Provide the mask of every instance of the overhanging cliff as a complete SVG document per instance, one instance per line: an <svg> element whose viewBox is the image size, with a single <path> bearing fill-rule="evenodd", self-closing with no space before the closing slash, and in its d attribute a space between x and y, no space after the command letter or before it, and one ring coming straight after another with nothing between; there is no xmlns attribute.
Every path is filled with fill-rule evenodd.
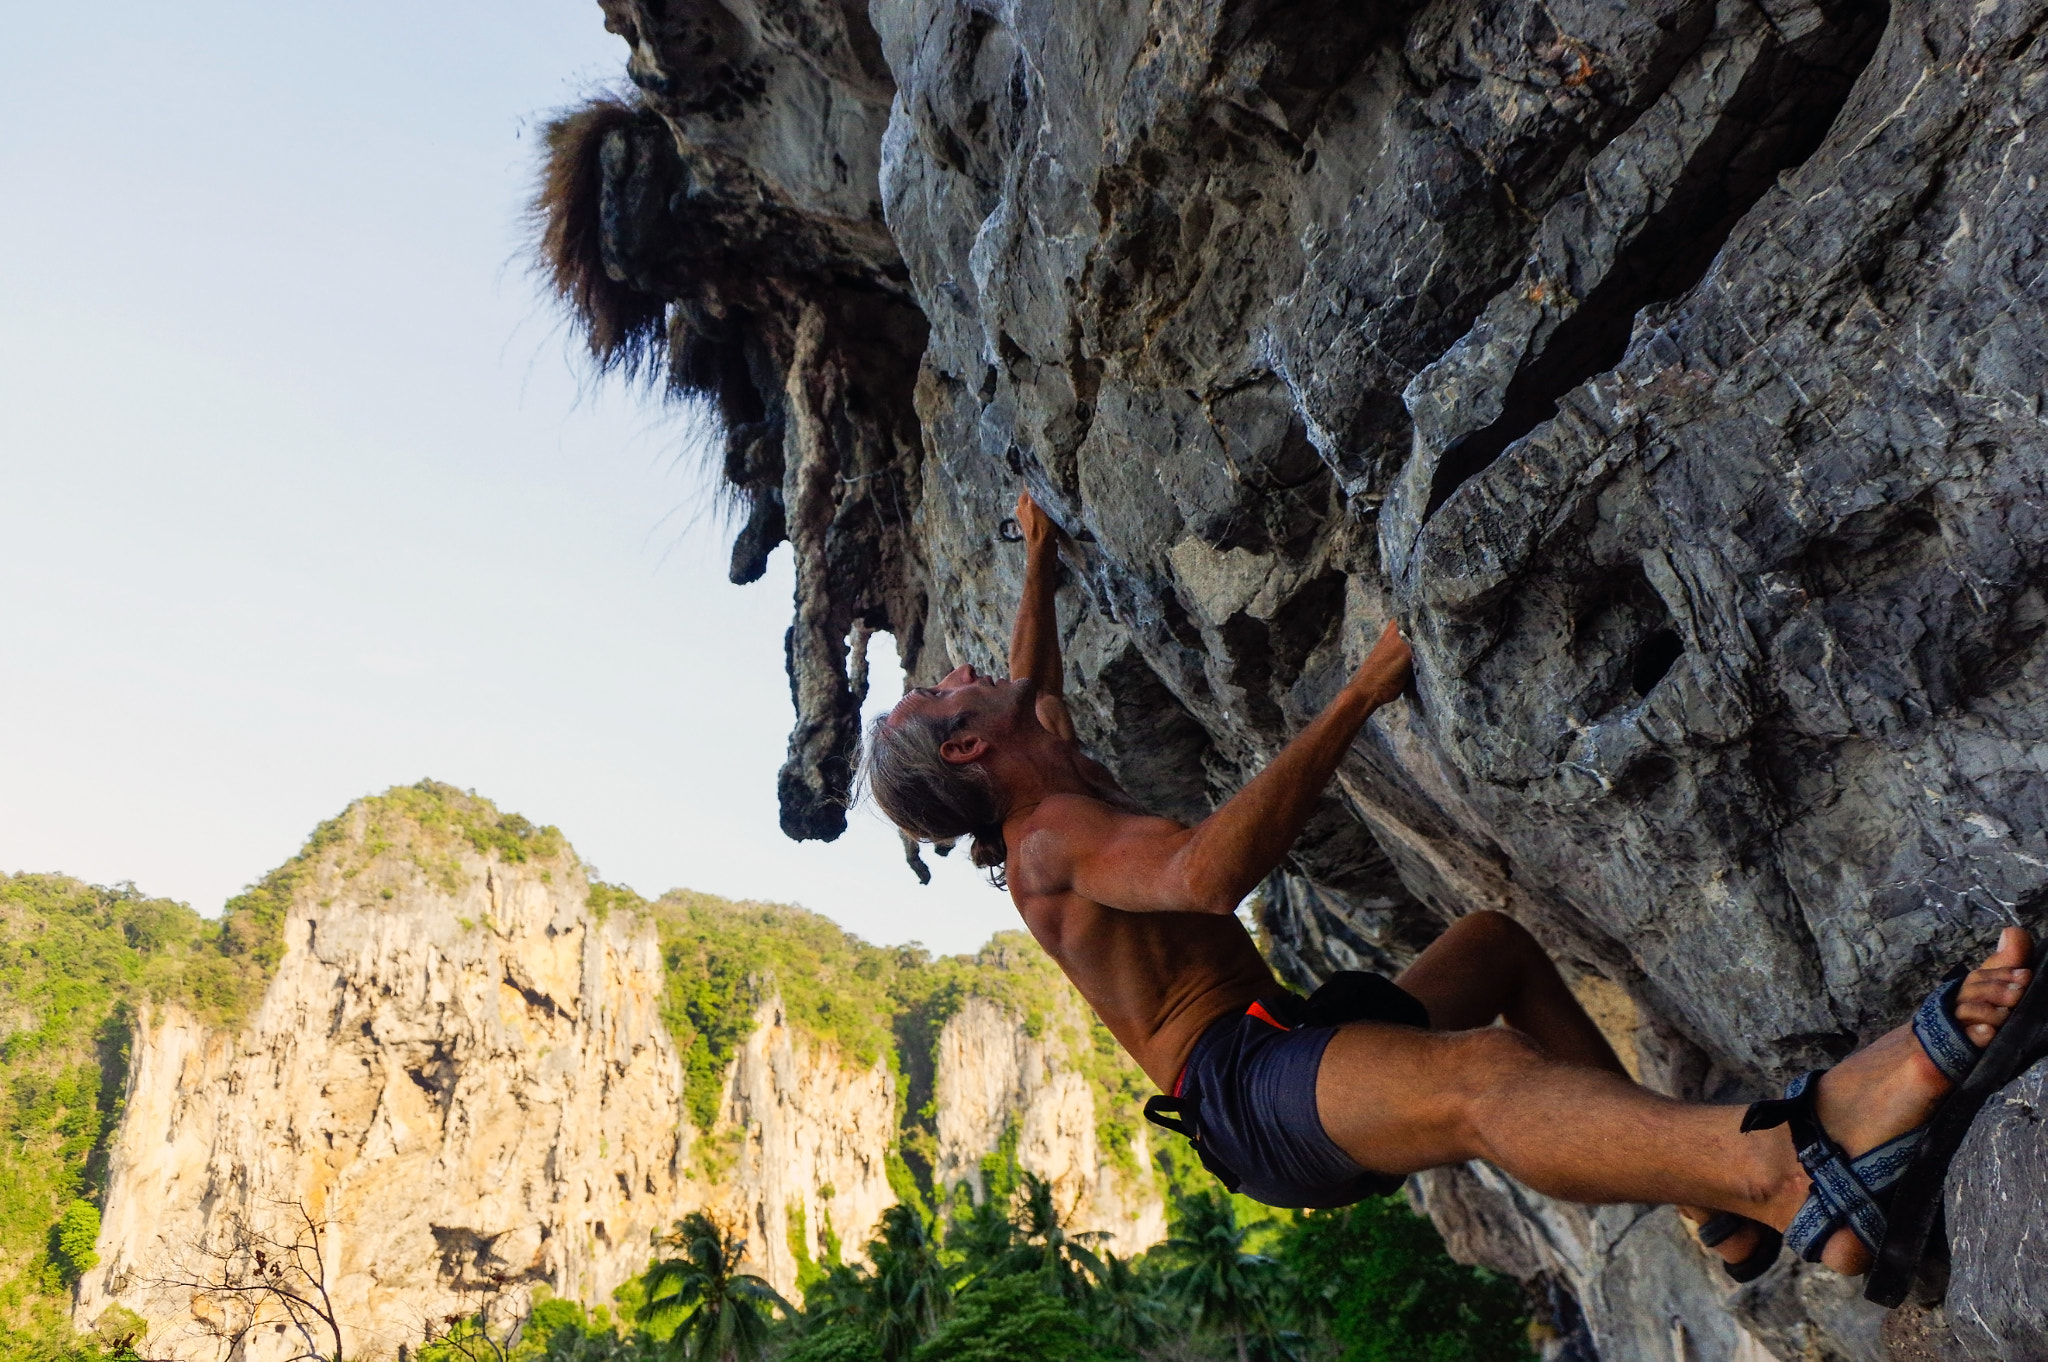
<svg viewBox="0 0 2048 1362"><path fill-rule="evenodd" d="M1645 1076L1679 1095L1745 1098L1888 1027L1942 969L2014 920L2037 926L2048 880L2043 351L2041 0L1727 0L1149 4L601 0L639 96L557 126L548 202L552 264L605 362L665 360L673 384L714 396L728 428L726 471L745 511L735 581L787 537L798 577L788 662L799 719L781 789L792 836L837 835L867 633L891 629L915 678L961 661L998 667L1023 557L999 532L1020 481L1078 541L1061 617L1084 735L1135 792L1166 813L1198 815L1265 761L1329 694L1389 616L1417 645L1417 700L1374 725L1266 902L1277 952L1308 974L1351 960L1397 962L1447 918L1482 904L1513 911L1580 973L1619 985L1637 1005ZM1533 1210L1467 1187L1464 1243L1570 1288L1608 1357L1683 1357L1733 1338L1710 1268L1663 1214L1654 1250L1628 1224L1564 1251ZM1956 1292L1928 1327L1972 1358L2048 1350L2048 1264L2039 1241L2002 1239L1965 1189L1993 1186L2038 1220L2048 1185L2032 1103L1991 1106L1951 1190ZM1876 1356L1878 1319L1837 1286L1785 1268L1732 1302L1754 1336L1786 1355Z"/></svg>

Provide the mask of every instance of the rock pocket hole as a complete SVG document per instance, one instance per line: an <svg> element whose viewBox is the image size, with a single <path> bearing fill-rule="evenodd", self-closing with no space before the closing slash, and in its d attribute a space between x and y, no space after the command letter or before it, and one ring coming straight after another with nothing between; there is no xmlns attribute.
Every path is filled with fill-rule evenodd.
<svg viewBox="0 0 2048 1362"><path fill-rule="evenodd" d="M1461 484L1491 465L1508 447L1557 413L1559 398L1623 360L1638 312L1686 295L1699 283L1738 223L1785 172L1802 164L1819 147L1847 100L1852 86L1874 52L1889 16L1889 5L1865 3L1843 7L1822 30L1761 57L1722 111L1716 128L1679 175L1663 208L1649 218L1574 312L1559 324L1542 350L1525 360L1508 385L1500 414L1493 422L1454 441L1440 456L1424 515L1426 521Z"/></svg>
<svg viewBox="0 0 2048 1362"><path fill-rule="evenodd" d="M1648 695L1684 653L1684 642L1668 607L1638 563L1613 565L1602 575L1579 584L1573 608L1573 653L1581 675L1583 713L1601 716Z"/></svg>
<svg viewBox="0 0 2048 1362"><path fill-rule="evenodd" d="M1683 641L1675 629L1665 628L1652 633L1638 648L1633 661L1631 675L1632 686L1637 696L1646 696L1667 675L1684 651Z"/></svg>

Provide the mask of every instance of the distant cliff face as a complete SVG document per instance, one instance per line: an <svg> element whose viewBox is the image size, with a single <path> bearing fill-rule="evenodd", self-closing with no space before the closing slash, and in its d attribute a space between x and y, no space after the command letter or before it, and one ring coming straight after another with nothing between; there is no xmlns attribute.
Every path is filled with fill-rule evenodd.
<svg viewBox="0 0 2048 1362"><path fill-rule="evenodd" d="M727 417L727 474L753 512L734 554L737 581L783 536L799 568L789 665L801 712L782 786L791 835L833 836L867 631L894 629L916 680L963 661L999 667L1023 557L999 532L1021 483L1078 541L1061 611L1077 719L1095 750L1143 800L1190 817L1241 784L1329 696L1382 623L1397 617L1417 649L1417 700L1375 723L1267 899L1277 954L1308 975L1349 960L1397 962L1447 919L1481 904L1516 913L1577 971L1611 980L1640 1005L1646 1073L1674 1093L1746 1098L1892 1024L1945 967L2048 903L2048 629L2040 223L2045 0L1761 0L1112 3L874 0L861 16L833 0L601 0L643 97L627 118L583 123L587 233L551 239L556 265L620 290L582 313L600 357L619 357L617 318ZM1804 1300L1790 1277L1736 1302L1760 1332L1867 1356L1868 1331ZM2048 1186L2013 1107L1992 1105L1973 1185ZM2033 1248L2015 1296L1966 1302L1972 1321L2041 1314L2048 1262ZM1615 1346L1628 1334L1597 1274L1633 1272L1625 1252L1590 1276L1553 1261ZM1702 1335L1725 1329L1719 1287L1694 1263L1682 1313ZM1959 1247L2001 1243L1956 1199ZM2007 1265L1985 1259L1955 1277L1977 1293Z"/></svg>
<svg viewBox="0 0 2048 1362"><path fill-rule="evenodd" d="M981 1164L990 1151L1014 1145L1018 1164L1053 1183L1056 1204L1067 1222L1100 1231L1109 1250L1129 1256L1166 1237L1165 1207L1154 1178L1148 1127L1130 1106L1113 1113L1108 1130L1099 1119L1103 1093L1067 1062L1070 1052L1058 1033L1086 1032L1087 1022L1075 997L1057 999L1049 1034L1031 1035L1012 1011L984 998L970 998L941 1033L937 1063L937 1184L947 1187L969 1184L978 1198L986 1193Z"/></svg>
<svg viewBox="0 0 2048 1362"><path fill-rule="evenodd" d="M78 1317L89 1321L116 1299L150 1319L152 1344L189 1357L212 1357L187 1292L155 1290L152 1283L187 1266L233 1214L278 1224L299 1204L329 1226L326 1249L337 1306L368 1347L459 1309L456 1293L499 1277L599 1297L646 1265L650 1232L665 1227L684 1200L678 1059L661 1021L662 968L651 928L622 918L597 923L585 906L586 882L566 847L515 863L368 801L347 813L339 837L314 857L292 894L279 967L255 1015L240 1033L208 1030L175 1010L148 1015L137 1025L128 1109L113 1147L98 1270L80 1288ZM249 1342L252 1362L290 1342L261 1330Z"/></svg>
<svg viewBox="0 0 2048 1362"><path fill-rule="evenodd" d="M708 1197L723 1215L749 1227L749 1246L764 1276L797 1299L798 1249L813 1263L828 1258L829 1236L838 1236L856 1251L873 1234L882 1212L898 1200L888 1178L888 1157L898 1138L894 1079L882 1060L863 1068L791 1028L779 1002L764 1006L734 1062L711 1139L738 1145L729 1168L714 1150L698 1160L697 1194Z"/></svg>
<svg viewBox="0 0 2048 1362"><path fill-rule="evenodd" d="M563 840L452 790L402 791L354 805L291 870L278 967L253 1016L240 1028L209 1027L178 1006L146 1008L135 1026L125 1114L111 1142L98 1266L80 1282L75 1318L87 1327L116 1302L149 1320L151 1355L216 1359L221 1331L241 1332L244 1362L290 1355L291 1340L228 1309L199 1305L184 1280L237 1219L281 1229L302 1209L321 1225L328 1284L357 1356L377 1358L491 1294L515 1311L537 1285L596 1304L648 1265L651 1235L701 1207L741 1227L753 1268L794 1295L802 1256L824 1261L834 1240L853 1258L896 1196L890 1171L903 1137L895 1076L884 1055L864 1063L794 1023L778 995L748 1006L739 1042L719 1070L712 1127L693 1127L686 1066L669 1024L672 979L654 906L593 912L591 883ZM979 997L940 1028L937 1094L998 1092L1002 1115L1033 1135L1016 1145L1017 1164L1051 1178L1062 1203L1138 1248L1164 1232L1156 1179L1102 1166L1090 1083L1062 1069L1055 1049L1027 1040L1019 1014ZM998 1150L1001 1123L982 1142L946 1126L941 1142L948 1174Z"/></svg>

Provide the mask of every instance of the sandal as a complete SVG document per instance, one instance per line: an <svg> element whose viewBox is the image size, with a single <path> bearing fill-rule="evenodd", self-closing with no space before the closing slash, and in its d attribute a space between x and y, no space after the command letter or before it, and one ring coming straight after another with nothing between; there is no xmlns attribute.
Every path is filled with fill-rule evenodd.
<svg viewBox="0 0 2048 1362"><path fill-rule="evenodd" d="M1886 1307L1897 1307L1911 1293L1936 1223L1942 1212L1947 1169L1987 1099L2048 1056L2048 988L2041 987L2037 960L2035 976L1990 1043L1980 1051L1956 1026L1951 1012L1963 971L1957 971L1915 1016L1915 1031L1939 1067L1958 1083L1923 1129L1916 1156L1901 1178L1888 1213L1888 1228L1866 1284L1865 1298ZM1931 1030L1961 1062L1952 1069L1929 1043ZM1923 1029L1922 1020L1932 1009L1938 1016Z"/></svg>
<svg viewBox="0 0 2048 1362"><path fill-rule="evenodd" d="M1790 1082L1782 1098L1752 1103L1741 1126L1744 1133L1788 1124L1798 1158L1814 1187L1782 1239L1801 1259L1817 1263L1830 1236L1846 1225L1877 1259L1866 1287L1866 1298L1890 1307L1901 1303L1910 1290L1938 1212L1948 1166L1983 1101L2048 1051L2048 990L2029 987L1988 1048L1979 1051L1954 1018L1953 1007L1968 968L1957 967L1914 1013L1913 1033L1932 1062L1956 1086L1927 1123L1852 1159L1824 1130L1815 1110L1820 1070L1804 1073Z"/></svg>

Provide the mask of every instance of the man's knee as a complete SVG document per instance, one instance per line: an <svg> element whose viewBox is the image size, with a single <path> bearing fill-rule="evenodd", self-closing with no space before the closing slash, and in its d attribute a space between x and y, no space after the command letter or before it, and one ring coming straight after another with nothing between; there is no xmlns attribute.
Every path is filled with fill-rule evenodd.
<svg viewBox="0 0 2048 1362"><path fill-rule="evenodd" d="M1451 1059L1460 1072L1490 1081L1517 1077L1532 1067L1549 1062L1545 1052L1527 1035L1510 1027L1494 1026L1463 1032L1447 1037L1452 1049Z"/></svg>
<svg viewBox="0 0 2048 1362"><path fill-rule="evenodd" d="M1553 1062L1531 1038L1512 1028L1497 1026L1469 1031L1446 1037L1448 1052L1444 1057L1447 1076L1460 1099L1458 1103L1461 1125L1483 1145L1485 1131L1495 1120L1512 1116L1516 1089L1534 1072Z"/></svg>
<svg viewBox="0 0 2048 1362"><path fill-rule="evenodd" d="M1485 942L1489 945L1519 951L1534 951L1541 953L1542 948L1532 935L1517 921L1505 913L1491 909L1479 909L1457 920L1451 930L1469 935Z"/></svg>

